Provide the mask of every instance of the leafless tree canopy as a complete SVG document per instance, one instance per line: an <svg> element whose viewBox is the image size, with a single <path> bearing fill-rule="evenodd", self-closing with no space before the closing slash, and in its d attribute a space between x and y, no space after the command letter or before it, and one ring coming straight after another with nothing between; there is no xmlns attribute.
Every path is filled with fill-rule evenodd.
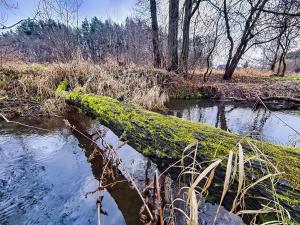
<svg viewBox="0 0 300 225"><path fill-rule="evenodd" d="M296 48L299 40L300 20L300 1L296 0L181 0L171 0L167 1L159 0L139 1L136 7L137 17L128 18L121 25L108 19L104 21L96 17L80 21L78 14L83 0L41 0L38 5L37 14L30 19L18 21L14 24L6 24L3 14L0 29L6 29L14 27L13 31L2 33L1 38L1 46L9 45L23 56L27 61L38 62L67 61L79 56L97 63L102 63L112 58L121 63L131 63L165 68L169 70L186 74L195 68L206 68L205 77L209 74L212 67L224 64L224 79L231 79L237 67L243 65L249 65L250 58L259 56L253 53L260 49L260 56L268 64L268 68L278 75L283 76L286 71L286 62L290 51ZM18 7L17 2L13 3L1 0L0 7L7 10L13 10Z"/></svg>

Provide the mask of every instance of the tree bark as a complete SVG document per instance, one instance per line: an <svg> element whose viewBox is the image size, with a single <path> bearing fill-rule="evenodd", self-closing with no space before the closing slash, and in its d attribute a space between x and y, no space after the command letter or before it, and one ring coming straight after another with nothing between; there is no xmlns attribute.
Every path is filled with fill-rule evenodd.
<svg viewBox="0 0 300 225"><path fill-rule="evenodd" d="M276 65L278 58L278 53L280 45L279 47L280 38L277 43L277 45L274 56L273 60L270 67L271 71L274 72L275 70Z"/></svg>
<svg viewBox="0 0 300 225"><path fill-rule="evenodd" d="M283 77L284 77L284 74L285 76L287 66L286 61L286 56L284 53L282 61L283 65L282 70L280 76Z"/></svg>
<svg viewBox="0 0 300 225"><path fill-rule="evenodd" d="M150 0L150 7L151 17L152 35L153 48L154 62L154 67L159 68L160 68L162 64L162 60L160 48L159 43L159 32L157 18L157 9L156 0Z"/></svg>
<svg viewBox="0 0 300 225"><path fill-rule="evenodd" d="M188 69L188 65L189 49L189 39L190 27L190 23L192 15L192 9L193 1L191 0L186 0L185 3L184 16L183 31L183 35L182 40L183 38L182 49L180 59L180 72L187 73Z"/></svg>
<svg viewBox="0 0 300 225"><path fill-rule="evenodd" d="M225 70L224 76L223 79L226 80L230 80L232 77L234 73L234 71L235 71L242 56L242 53L238 53L238 51L231 60L228 60Z"/></svg>
<svg viewBox="0 0 300 225"><path fill-rule="evenodd" d="M179 10L179 0L169 0L169 23L168 42L168 64L169 62L168 69L170 71L178 71L178 30Z"/></svg>
<svg viewBox="0 0 300 225"><path fill-rule="evenodd" d="M281 73L281 69L283 61L283 54L282 52L280 57L278 66L276 76L279 76Z"/></svg>
<svg viewBox="0 0 300 225"><path fill-rule="evenodd" d="M248 46L250 40L254 38L255 36L252 31L256 28L256 24L268 0L263 0L257 1L257 3L251 7L250 13L246 20L244 28L243 33L240 39L240 43L235 51L234 55L233 53L234 47L234 43L233 39L231 35L231 29L230 22L228 14L228 9L227 0L223 0L223 11L225 22L227 37L230 43L230 48L226 66L225 71L223 78L223 79L228 80L232 79L233 74L237 67L240 60L244 54L247 50Z"/></svg>
<svg viewBox="0 0 300 225"><path fill-rule="evenodd" d="M203 124L189 121L172 116L167 116L145 110L138 106L124 103L108 97L99 96L92 94L85 94L79 91L67 92L61 91L57 93L63 96L71 103L81 106L84 112L99 119L101 123L111 129L125 140L138 151L158 162L168 162L169 164L182 158L183 153L186 146L197 141L199 142L197 153L197 160L205 162L228 156L229 151L237 149L237 143L241 143L248 158L255 158L255 154L251 147L251 143L259 148L266 157L274 163L279 171L285 172L279 175L280 181L276 182L277 196L279 200L286 207L299 223L300 216L296 208L300 206L300 203L293 203L295 198L300 198L300 186L299 149L290 147L280 146L247 138ZM262 197L271 199L273 202L273 190L269 189L271 185L269 180L264 180L262 186L259 185L255 187L250 197ZM253 163L245 163L246 182L254 183L251 179L253 173L256 176L264 176L265 174L260 164L259 166L254 160ZM225 169L225 161L217 170L215 179L222 181L217 185L221 185L224 180L222 173Z"/></svg>

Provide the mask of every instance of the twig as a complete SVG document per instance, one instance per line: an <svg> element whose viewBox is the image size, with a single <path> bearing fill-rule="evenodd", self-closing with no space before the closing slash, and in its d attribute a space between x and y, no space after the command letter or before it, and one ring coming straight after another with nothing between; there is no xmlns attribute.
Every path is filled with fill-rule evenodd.
<svg viewBox="0 0 300 225"><path fill-rule="evenodd" d="M273 115L288 127L291 129L300 136L300 132L298 131L288 124L283 120L275 114ZM258 99L261 103L268 111L272 112L265 104L262 99L258 96L257 97Z"/></svg>
<svg viewBox="0 0 300 225"><path fill-rule="evenodd" d="M8 120L1 112L0 115L5 121L5 122L10 123L12 123L20 125L26 127L35 129L45 131L51 132L52 130L41 128L25 124L15 121Z"/></svg>
<svg viewBox="0 0 300 225"><path fill-rule="evenodd" d="M105 144L104 148L105 146L109 151L109 152L113 153L115 158L117 159L117 163L120 165L121 165L123 172L128 175L128 178L130 182L134 188L137 192L145 207L150 217L151 221L154 219L154 218L141 192L138 188L133 178L125 165L120 158L117 153L109 144L105 143L104 143L104 139L101 137L99 138L103 141L101 142ZM64 120L67 126L69 126L81 135L89 140L95 144L97 144L96 142L80 131L73 125L72 125L68 122L70 121Z"/></svg>
<svg viewBox="0 0 300 225"><path fill-rule="evenodd" d="M98 208L98 225L101 225L101 221L100 216L101 216L100 203L97 204Z"/></svg>

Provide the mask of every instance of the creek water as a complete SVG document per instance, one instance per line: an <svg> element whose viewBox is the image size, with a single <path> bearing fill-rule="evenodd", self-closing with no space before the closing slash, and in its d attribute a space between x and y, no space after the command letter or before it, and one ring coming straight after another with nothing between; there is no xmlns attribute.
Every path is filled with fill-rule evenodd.
<svg viewBox="0 0 300 225"><path fill-rule="evenodd" d="M91 194L86 197L86 193L97 189L102 171L101 160L96 157L90 159L92 152L90 141L83 136L73 132L64 125L62 119L28 119L20 122L34 126L48 129L51 131L43 131L2 122L0 124L0 225L31 224L97 224L98 218L97 213L96 200L99 194ZM103 199L103 210L107 214L101 217L101 224L141 224L139 213L142 204L137 193L125 182L112 188L108 188L101 192ZM152 177L156 166L129 146L125 145L119 151L120 156L135 179L140 189L144 188L146 184L146 170ZM84 127L92 132L98 124L91 124L92 121L76 118L76 127ZM118 145L118 138L109 130L104 138L112 145Z"/></svg>
<svg viewBox="0 0 300 225"><path fill-rule="evenodd" d="M168 114L194 121L204 123L242 135L249 135L257 139L273 143L282 145L300 147L300 110L290 110L272 111L268 110L263 107L258 107L233 103L225 102L198 100L172 100L168 105Z"/></svg>
<svg viewBox="0 0 300 225"><path fill-rule="evenodd" d="M49 129L44 131L12 124L0 122L0 225L29 224L97 224L98 219L96 201L100 194L104 196L102 209L107 213L101 215L101 224L126 224L130 225L141 224L139 213L142 203L137 193L126 181L87 196L86 193L97 189L103 169L100 155L94 154L96 150L101 151L102 143L98 140L99 149L94 147L86 137L91 137L99 127L98 123L78 114L70 114L67 119L81 131L83 135L68 128L61 118L33 118L19 121L29 125ZM260 112L253 111L248 107L234 106L230 104L222 105L191 101L180 102L169 104L170 113L182 117L211 124L241 134L247 134L255 130L263 139L285 144L295 143L299 147L299 143L292 132L288 133L288 127L278 122L270 115ZM148 159L144 157L128 145L124 145L117 151L120 157L132 175L141 191L153 178L157 166ZM275 112L297 130L300 125L300 113L291 111ZM216 206L207 204L201 209L203 224L211 224L213 220ZM241 220L222 209L220 213L220 224L242 224ZM113 146L119 145L118 137L112 132L108 129L104 140ZM124 180L128 176L123 174ZM222 113L219 108L224 108ZM257 122L252 122L251 118Z"/></svg>

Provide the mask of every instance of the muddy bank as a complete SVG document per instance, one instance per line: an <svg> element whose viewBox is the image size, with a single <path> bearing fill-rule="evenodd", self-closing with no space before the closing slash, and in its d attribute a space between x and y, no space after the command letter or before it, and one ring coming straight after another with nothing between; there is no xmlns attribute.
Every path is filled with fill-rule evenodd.
<svg viewBox="0 0 300 225"><path fill-rule="evenodd" d="M277 109L299 108L300 102L300 76L280 78L275 78L266 73L260 72L256 74L251 74L251 71L243 70L234 75L231 81L224 81L222 78L222 71L215 71L208 77L206 82L203 81L203 77L198 70L194 75L188 75L185 79L182 74L177 74L152 68L122 67L115 65L96 65L83 61L74 61L63 64L33 64L3 65L0 69L0 108L7 116L12 117L16 116L60 114L64 109L64 104L55 98L55 90L58 84L63 81L68 81L68 86L73 89L77 86L84 86L89 93L113 97L121 101L132 103L136 103L150 110L164 110L168 98L183 99L198 99L202 98L215 99L223 101L238 101L247 102L248 104L256 102L258 95L270 108Z"/></svg>
<svg viewBox="0 0 300 225"><path fill-rule="evenodd" d="M300 203L297 199L300 195L300 172L298 166L300 162L299 153L299 149L295 148L280 146L258 141L243 137L202 124L184 120L171 116L165 116L145 110L136 105L131 105L123 103L108 97L103 97L90 94L84 94L81 89L69 93L62 91L61 94L71 103L81 106L84 112L93 117L97 118L106 126L112 129L116 134L120 136L138 151L149 157L162 160L173 161L181 158L184 148L189 144L198 141L199 145L198 156L199 160L204 161L211 160L217 158L226 158L230 150L236 151L238 142L242 144L247 158L255 157L251 147L252 143L278 166L278 170L286 173L279 175L280 180L277 184L276 188L278 191L277 196L281 202L285 205L294 216L300 215L297 209ZM260 195L272 199L273 193L268 182L263 182L264 184L258 187L252 192L255 196ZM256 176L265 174L259 165L255 160L251 160L246 170L249 177ZM222 167L216 175L216 180L224 180L224 163Z"/></svg>
<svg viewBox="0 0 300 225"><path fill-rule="evenodd" d="M195 75L190 75L185 79L182 74L176 74L161 70L150 68L138 68L133 66L124 68L114 65L96 65L86 62L71 62L64 64L38 64L4 65L0 70L0 110L8 117L12 118L16 116L38 115L61 115L65 109L64 102L56 98L55 91L58 84L63 81L68 81L68 86L73 89L77 86L84 86L88 92L100 95L109 96L130 103L136 103L150 110L164 110L168 99L199 99L203 98L212 99L217 99L221 101L238 101L253 105L257 100L258 95L271 109L286 109L299 108L300 102L300 80L293 77L289 77L276 79L264 74L248 75L245 71L242 75L236 74L231 81L223 81L221 72L212 74L207 78L207 82L203 82L203 76L198 73Z"/></svg>
<svg viewBox="0 0 300 225"><path fill-rule="evenodd" d="M257 101L259 97L270 109L278 110L279 109L298 109L300 106L300 76L277 78L271 77L270 75L260 74L251 75L243 74L241 75L237 74L229 81L222 80L222 73L214 73L216 74L211 74L206 82L203 81L203 76L198 74L196 75L190 75L186 80L179 76L175 77L169 88L169 94L171 98L178 99L197 99L202 98L213 99L217 99L221 101L229 101L246 102L249 104L256 103L260 106L261 102Z"/></svg>

